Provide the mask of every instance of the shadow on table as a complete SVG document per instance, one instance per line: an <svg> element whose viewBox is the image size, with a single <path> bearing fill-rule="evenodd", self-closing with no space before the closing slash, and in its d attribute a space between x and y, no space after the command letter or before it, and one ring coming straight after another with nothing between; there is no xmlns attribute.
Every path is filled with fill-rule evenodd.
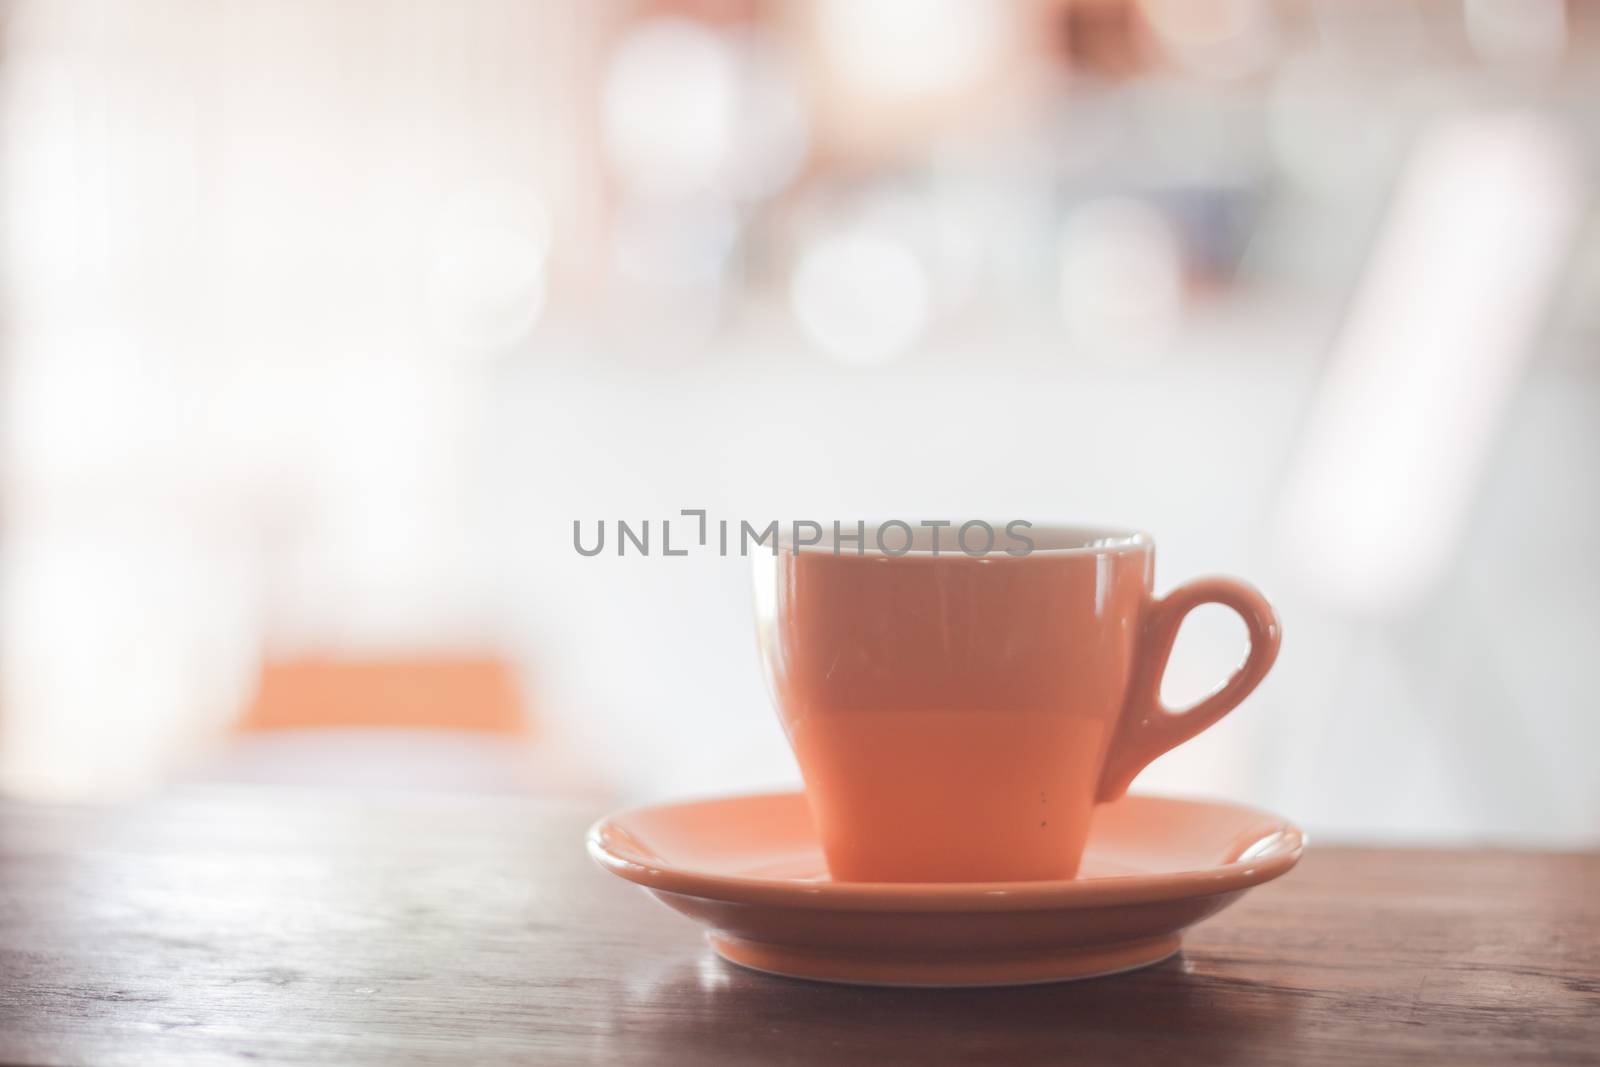
<svg viewBox="0 0 1600 1067"><path fill-rule="evenodd" d="M1292 1046L1304 992L1264 982L1198 973L1182 955L1138 972L1076 982L991 989L914 990L836 985L762 975L729 964L706 952L694 961L676 963L628 982L614 1008L610 1032L598 1040L616 1052L649 1050L653 1063L772 1063L900 1061L943 1062L972 1059L996 1062L1112 1058L1162 1063L1181 1055L1185 1063L1233 1063Z"/></svg>

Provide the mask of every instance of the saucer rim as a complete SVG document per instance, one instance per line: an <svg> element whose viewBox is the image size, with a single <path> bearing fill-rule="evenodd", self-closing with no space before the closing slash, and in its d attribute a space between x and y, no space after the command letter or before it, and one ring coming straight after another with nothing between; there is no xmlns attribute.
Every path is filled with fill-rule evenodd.
<svg viewBox="0 0 1600 1067"><path fill-rule="evenodd" d="M1282 876L1297 864L1309 839L1303 830L1288 820L1255 807L1218 800L1130 792L1122 801L1218 808L1263 821L1260 841L1281 835L1266 855L1203 868L1150 874L1114 875L1084 879L1002 882L814 882L780 878L703 873L674 865L643 862L609 846L605 839L605 830L639 813L700 803L735 803L804 796L801 790L774 790L637 805L614 812L592 823L586 835L587 852L603 869L650 890L731 903L766 904L826 910L898 911L1021 911L1152 903L1241 892Z"/></svg>

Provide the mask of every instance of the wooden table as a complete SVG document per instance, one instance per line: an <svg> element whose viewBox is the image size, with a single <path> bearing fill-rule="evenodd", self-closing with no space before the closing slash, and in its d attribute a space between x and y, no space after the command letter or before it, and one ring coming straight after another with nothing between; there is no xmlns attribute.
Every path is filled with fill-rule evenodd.
<svg viewBox="0 0 1600 1067"><path fill-rule="evenodd" d="M642 1064L1029 1062L1075 1063L1468 1064L1600 1063L1600 855L1316 848L1288 878L1260 889L1192 934L1184 955L1143 972L1073 984L1001 990L915 991L827 986L748 973L711 958L694 926L594 867L582 851L582 830L597 812L522 800L356 796L243 790L180 793L128 809L100 810L0 806L0 1061L33 1064L628 1062Z"/></svg>

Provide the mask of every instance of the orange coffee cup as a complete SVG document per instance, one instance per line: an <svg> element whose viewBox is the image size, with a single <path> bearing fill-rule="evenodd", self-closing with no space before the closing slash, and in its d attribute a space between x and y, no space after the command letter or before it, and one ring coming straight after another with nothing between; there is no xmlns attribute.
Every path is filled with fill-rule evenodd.
<svg viewBox="0 0 1600 1067"><path fill-rule="evenodd" d="M1137 531L1085 527L997 525L988 551L975 555L956 545L955 530L896 523L862 530L860 539L781 545L775 556L756 556L758 631L779 714L800 765L810 806L833 878L851 881L995 881L1065 879L1076 874L1095 804L1118 798L1147 763L1216 722L1255 689L1276 658L1281 632L1272 608L1254 588L1232 578L1200 578L1159 598L1153 595L1154 543ZM1251 646L1246 660L1221 688L1186 710L1170 711L1159 700L1161 678L1183 617L1206 602L1227 605L1244 618ZM986 539L976 532L962 541L976 548Z"/></svg>

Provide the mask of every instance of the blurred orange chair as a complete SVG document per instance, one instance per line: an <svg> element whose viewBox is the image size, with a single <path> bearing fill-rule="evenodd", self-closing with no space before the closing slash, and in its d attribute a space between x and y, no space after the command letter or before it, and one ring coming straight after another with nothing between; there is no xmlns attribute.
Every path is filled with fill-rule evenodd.
<svg viewBox="0 0 1600 1067"><path fill-rule="evenodd" d="M256 698L236 724L231 742L217 749L184 776L193 781L323 787L394 788L430 791L575 793L591 788L576 762L535 734L514 673L508 664L492 655L423 655L407 656L316 656L270 659L263 666Z"/></svg>
<svg viewBox="0 0 1600 1067"><path fill-rule="evenodd" d="M264 665L258 695L238 726L245 731L321 728L378 728L429 729L524 735L531 733L513 673L505 662L489 656L432 657L296 658L271 661Z"/></svg>
<svg viewBox="0 0 1600 1067"><path fill-rule="evenodd" d="M491 655L430 655L351 657L325 656L270 659L263 666L257 696L237 724L231 740L183 776L186 781L268 785L558 795L591 799L608 795L606 785L558 730L536 729L511 665Z"/></svg>

